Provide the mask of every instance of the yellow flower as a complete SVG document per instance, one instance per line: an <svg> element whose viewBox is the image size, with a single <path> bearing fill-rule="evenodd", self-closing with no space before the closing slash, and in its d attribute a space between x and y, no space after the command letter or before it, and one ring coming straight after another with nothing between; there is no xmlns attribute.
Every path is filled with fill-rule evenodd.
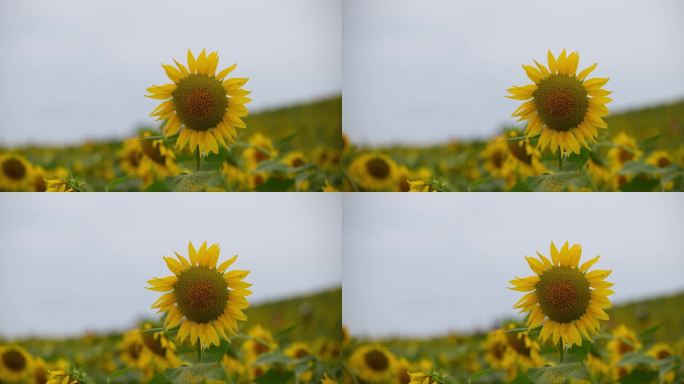
<svg viewBox="0 0 684 384"><path fill-rule="evenodd" d="M321 384L337 384L335 380L331 379L326 372L323 377L321 381Z"/></svg>
<svg viewBox="0 0 684 384"><path fill-rule="evenodd" d="M33 370L33 358L24 348L14 345L9 345L5 346L0 346L0 382L10 382L28 380Z"/></svg>
<svg viewBox="0 0 684 384"><path fill-rule="evenodd" d="M436 192L436 189L430 184L422 180L417 180L415 181L409 181L408 183L410 186L409 192Z"/></svg>
<svg viewBox="0 0 684 384"><path fill-rule="evenodd" d="M350 357L350 366L359 378L367 382L374 383L384 383L392 380L396 372L395 364L396 360L393 354L385 348L379 345L366 345L358 348L354 351Z"/></svg>
<svg viewBox="0 0 684 384"><path fill-rule="evenodd" d="M608 296L614 292L609 289L613 284L604 280L612 272L608 270L597 270L589 271L590 267L599 260L599 255L580 265L581 247L578 243L569 247L567 240L559 251L552 241L550 248L551 260L537 251L538 258L525 257L535 275L523 278L516 278L510 282L513 286L511 289L527 293L513 306L523 312L528 312L527 327L532 328L542 326L539 338L543 341L551 339L555 345L561 342L564 347L570 347L575 344L582 346L582 338L591 339L592 334L597 334L600 326L599 320L609 320L605 309L611 305Z"/></svg>
<svg viewBox="0 0 684 384"><path fill-rule="evenodd" d="M673 157L666 151L659 150L654 152L650 154L646 160L646 162L659 168L664 168L669 166L673 164Z"/></svg>
<svg viewBox="0 0 684 384"><path fill-rule="evenodd" d="M608 342L606 347L610 353L611 358L611 362L616 363L626 354L639 350L642 346L641 342L638 339L635 332L624 325L621 324L612 332L613 338Z"/></svg>
<svg viewBox="0 0 684 384"><path fill-rule="evenodd" d="M526 134L529 138L540 134L538 145L543 151L548 145L554 154L558 149L566 157L572 152L579 154L581 145L589 149L588 143L595 142L598 135L597 128L607 128L607 124L601 119L609 113L605 105L612 100L607 97L611 92L601 88L608 82L608 78L586 78L596 68L597 63L577 73L580 55L574 51L567 55L564 49L557 58L549 50L547 55L548 67L535 61L535 66L523 64L523 68L533 84L508 88L509 98L526 101L511 116L518 117L518 121L527 120Z"/></svg>
<svg viewBox="0 0 684 384"><path fill-rule="evenodd" d="M350 175L361 188L372 191L395 191L397 186L396 182L398 175L398 168L395 162L387 156L376 153L366 153L355 158L349 166Z"/></svg>
<svg viewBox="0 0 684 384"><path fill-rule="evenodd" d="M627 162L639 160L644 152L640 150L635 139L624 132L620 132L613 138L612 142L614 145L608 152L608 157L610 161L611 167L614 171L620 170Z"/></svg>
<svg viewBox="0 0 684 384"><path fill-rule="evenodd" d="M245 270L227 270L238 259L236 255L217 266L220 251L217 243L208 247L205 241L197 251L190 241L188 248L189 260L175 252L177 258L163 257L173 276L149 280L149 289L165 293L151 306L166 314L164 326L168 328L180 327L176 338L181 343L188 339L192 345L199 343L203 349L211 345L219 345L222 339L228 339L229 335L236 334L238 322L248 319L242 311L250 305L245 297L252 293L247 289L252 285L242 280L250 273Z"/></svg>
<svg viewBox="0 0 684 384"><path fill-rule="evenodd" d="M543 365L544 361L540 354L540 348L539 344L530 338L527 333L523 332L505 331L516 328L516 324L509 324L503 329L498 329L489 333L486 340L485 345L486 355L487 359L493 367L506 370L508 379L511 380L517 376L519 372L523 372L530 368Z"/></svg>
<svg viewBox="0 0 684 384"><path fill-rule="evenodd" d="M127 367L134 367L141 368L141 357L144 346L139 329L134 329L124 333L119 348L121 352L121 357Z"/></svg>
<svg viewBox="0 0 684 384"><path fill-rule="evenodd" d="M23 156L15 154L0 154L0 191L22 191L27 189L31 183L32 166Z"/></svg>
<svg viewBox="0 0 684 384"><path fill-rule="evenodd" d="M410 377L410 384L438 384L438 382L432 378L432 377L425 373L426 372L418 371L420 372L409 373Z"/></svg>
<svg viewBox="0 0 684 384"><path fill-rule="evenodd" d="M247 332L250 338L243 343L242 348L246 361L252 362L258 358L262 354L275 350L278 346L271 333L260 325L258 323Z"/></svg>
<svg viewBox="0 0 684 384"><path fill-rule="evenodd" d="M187 55L187 67L174 59L176 66L161 64L172 83L159 86L155 85L147 89L149 98L164 100L151 114L164 122L164 134L169 137L178 134L176 145L180 150L187 146L191 152L198 150L201 155L219 152L219 146L227 147L229 142L234 142L237 134L237 128L246 128L245 123L240 119L249 113L244 105L251 101L247 96L250 92L241 88L247 82L248 78L225 78L235 68L235 64L216 73L219 58L217 52L207 54L204 49L196 59L189 49Z"/></svg>
<svg viewBox="0 0 684 384"><path fill-rule="evenodd" d="M278 154L278 152L273 145L272 141L267 137L258 132L249 137L248 141L250 145L249 147L245 149L242 155L245 160L246 168L252 170L256 168L262 161L271 160L275 158Z"/></svg>
<svg viewBox="0 0 684 384"><path fill-rule="evenodd" d="M330 183L327 179L322 189L323 192L339 192L339 190L337 189L332 185Z"/></svg>
<svg viewBox="0 0 684 384"><path fill-rule="evenodd" d="M44 360L40 358L35 358L33 361L33 370L32 374L33 380L31 381L35 384L45 384L48 380L49 373L48 369Z"/></svg>
<svg viewBox="0 0 684 384"><path fill-rule="evenodd" d="M56 370L54 371L50 371L50 377L46 384L82 384L85 382L79 378L80 376L68 370Z"/></svg>

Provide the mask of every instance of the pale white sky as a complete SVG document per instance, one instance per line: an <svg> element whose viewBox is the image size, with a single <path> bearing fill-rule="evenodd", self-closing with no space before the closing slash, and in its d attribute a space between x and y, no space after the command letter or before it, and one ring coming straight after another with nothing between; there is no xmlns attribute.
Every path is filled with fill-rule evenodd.
<svg viewBox="0 0 684 384"><path fill-rule="evenodd" d="M605 88L613 91L614 102L608 105L613 110L640 107L684 98L684 46L680 38L684 35L684 2L677 0L642 1L638 0L580 0L567 2L532 0L509 1L491 0L345 0L343 25L344 67L344 129L353 142L378 144L397 143L433 143L452 138L487 137L498 132L503 125L515 122L510 116L519 103L505 98L507 87L529 83L520 65L545 60L548 48L558 54L562 49L579 50L581 68L599 62L594 76L611 77Z"/></svg>
<svg viewBox="0 0 684 384"><path fill-rule="evenodd" d="M172 57L184 61L187 49L199 52L203 48L219 51L221 68L238 63L234 75L251 78L246 88L253 91L250 107L255 110L291 104L337 94L341 91L341 32L342 0L198 0L194 1L176 0L63 0L0 0L0 145L33 142L47 143L79 142L89 138L123 137L131 134L138 124L154 122L148 115L159 101L143 97L148 86L168 82L160 63L172 63Z"/></svg>
<svg viewBox="0 0 684 384"><path fill-rule="evenodd" d="M161 256L171 256L175 250L187 257L187 242L192 241L197 247L204 241L220 243L222 260L239 253L235 268L252 270L246 281L253 283L251 301L256 303L339 286L341 282L341 194L335 194L224 194L164 194L108 193L86 194L4 194L0 198L0 335L55 335L80 333L86 330L121 329L131 325L142 316L155 315L149 307L160 294L145 289L150 278L171 275Z"/></svg>
<svg viewBox="0 0 684 384"><path fill-rule="evenodd" d="M548 256L550 241L580 243L583 248L582 260L598 255L603 256L594 268L614 270L609 280L615 283L613 301L622 302L684 290L681 274L684 269L684 222L684 194L645 193L635 194L598 193L538 194L488 193L466 194L344 194L344 271L343 320L352 334L372 336L442 334L450 330L466 331L489 326L502 317L515 315L512 305L521 297L520 293L507 288L512 277L533 275L523 256L534 255L537 250Z"/></svg>

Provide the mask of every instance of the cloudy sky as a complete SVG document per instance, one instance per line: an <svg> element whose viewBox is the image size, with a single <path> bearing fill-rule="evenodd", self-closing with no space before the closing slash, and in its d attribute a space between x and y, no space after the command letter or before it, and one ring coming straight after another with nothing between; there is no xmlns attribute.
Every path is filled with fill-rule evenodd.
<svg viewBox="0 0 684 384"><path fill-rule="evenodd" d="M594 267L614 270L609 280L615 283L613 301L620 303L684 290L681 273L684 268L684 222L680 219L684 208L684 194L510 194L391 194L346 194L344 200L344 270L343 321L353 334L374 336L391 335L434 335L452 330L463 331L490 326L498 319L516 314L511 307L521 297L520 293L506 289L511 278L532 274L524 258L538 250L547 256L551 240L559 245L567 240L583 246L583 260L598 255L603 256Z"/></svg>
<svg viewBox="0 0 684 384"><path fill-rule="evenodd" d="M547 48L559 53L562 49L579 50L581 68L599 62L594 75L611 79L606 87L613 91L614 102L609 105L613 111L645 106L684 98L684 46L681 41L684 31L684 2L677 0L642 1L626 0L553 2L534 0L508 1L490 0L344 0L344 129L353 141L364 143L433 143L444 139L483 137L496 133L501 126L514 122L510 117L518 102L504 98L507 87L529 83L520 65L546 59Z"/></svg>
<svg viewBox="0 0 684 384"><path fill-rule="evenodd" d="M221 67L239 63L234 75L251 78L246 88L253 91L251 107L255 110L291 104L340 93L341 87L341 26L342 0L199 0L190 2L182 0L118 1L94 0L32 0L24 1L0 0L0 140L0 144L33 142L48 143L78 142L90 138L122 137L131 134L139 123L152 123L148 115L158 102L143 96L148 86L168 82L160 63L171 63L173 58L184 59L188 48L199 51L203 48L219 51Z"/></svg>
<svg viewBox="0 0 684 384"><path fill-rule="evenodd" d="M54 335L79 333L88 330L123 329L142 317L155 314L149 307L160 294L145 289L147 279L170 275L162 258L176 251L186 256L188 240L199 246L204 241L220 243L222 260L239 253L235 268L252 270L247 280L253 284L251 302L256 303L339 286L341 281L341 194L230 194L207 194L200 198L193 194L5 194L0 200L0 275L0 335Z"/></svg>

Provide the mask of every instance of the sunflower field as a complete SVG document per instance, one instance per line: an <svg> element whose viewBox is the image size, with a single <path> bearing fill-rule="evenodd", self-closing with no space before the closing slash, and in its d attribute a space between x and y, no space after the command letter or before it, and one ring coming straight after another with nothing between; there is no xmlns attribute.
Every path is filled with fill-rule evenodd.
<svg viewBox="0 0 684 384"><path fill-rule="evenodd" d="M397 146L370 148L353 146L345 151L343 166L345 191L635 191L684 191L684 101L641 109L610 114L607 106L612 100L612 92L606 89L609 78L589 78L590 73L598 66L594 64L579 71L579 53L564 51L557 56L548 51L547 64L522 65L532 84L511 87L507 97L523 103L513 110L512 117L525 124L524 130L512 124L496 136L484 141L455 141L427 147Z"/></svg>
<svg viewBox="0 0 684 384"><path fill-rule="evenodd" d="M527 261L535 275L511 280L512 289L526 294L513 306L526 315L525 320L512 318L498 322L492 329L468 334L454 334L428 339L394 338L371 340L345 337L343 352L344 381L350 383L444 384L471 383L681 383L684 378L684 370L681 363L684 355L684 317L679 309L684 305L684 293L612 307L608 297L612 294L609 270L591 269L599 260L598 256L580 263L581 247L578 243L570 246L567 242L559 249L551 242L550 257L537 253L538 257L527 257Z"/></svg>
<svg viewBox="0 0 684 384"><path fill-rule="evenodd" d="M339 189L341 180L338 170L341 159L341 96L306 104L266 111L249 116L246 104L251 102L249 90L245 89L248 79L228 77L236 65L218 70L218 52L194 54L189 49L186 65L174 60L175 65L161 65L172 83L148 87L146 96L162 102L150 113L160 124L141 128L129 139L97 142L90 141L79 145L57 146L31 146L0 148L0 191L47 191L52 192L107 191L333 191Z"/></svg>
<svg viewBox="0 0 684 384"><path fill-rule="evenodd" d="M173 276L150 279L148 289L165 293L151 306L163 314L162 319L146 319L127 331L98 334L89 332L81 336L49 339L33 338L0 341L0 383L57 383L62 384L121 383L331 383L341 375L341 288L250 307L246 297L251 294L249 283L245 279L250 271L228 269L238 256L219 262L218 244L204 244L197 249L190 243L187 257L176 254L176 258L168 257L164 259Z"/></svg>

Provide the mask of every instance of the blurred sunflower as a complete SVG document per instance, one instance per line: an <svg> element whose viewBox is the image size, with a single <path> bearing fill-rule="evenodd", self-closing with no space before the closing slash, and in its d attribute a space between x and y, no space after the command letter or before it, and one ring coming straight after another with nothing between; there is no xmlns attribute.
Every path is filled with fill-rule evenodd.
<svg viewBox="0 0 684 384"><path fill-rule="evenodd" d="M528 138L540 134L538 145L543 151L548 145L554 154L558 149L564 157L573 152L579 154L581 145L589 149L588 142L595 142L598 135L597 128L607 128L607 124L601 119L609 113L605 105L612 100L607 97L611 92L601 88L608 82L608 78L585 79L597 67L597 63L577 73L579 54L572 51L568 56L564 49L557 58L548 50L548 68L535 60L535 66L523 64L523 68L533 84L508 88L509 98L519 100L526 100L511 116L518 117L518 121L527 120L526 134Z"/></svg>
<svg viewBox="0 0 684 384"><path fill-rule="evenodd" d="M542 327L539 337L543 342L551 338L554 344L561 342L564 347L576 344L581 346L583 337L590 339L592 334L597 334L600 326L599 320L608 320L608 316L604 310L611 305L607 297L614 292L609 289L613 284L604 280L612 272L609 270L597 270L589 271L590 267L599 260L599 255L580 265L581 247L578 243L569 247L567 240L559 252L553 241L550 246L551 260L537 251L539 258L525 257L535 275L523 278L516 278L510 282L513 286L511 289L527 293L513 306L523 312L530 312L526 323L529 328Z"/></svg>
<svg viewBox="0 0 684 384"><path fill-rule="evenodd" d="M159 86L155 85L147 89L149 98L165 100L150 114L165 122L163 135L170 136L178 134L176 145L180 150L187 146L191 152L197 150L202 155L219 152L219 146L227 147L229 142L234 142L237 134L237 128L245 128L246 124L240 119L249 113L244 105L251 101L247 96L250 92L241 88L247 82L247 78L225 78L235 68L235 64L216 73L219 58L217 52L207 54L204 49L197 58L188 49L187 58L187 67L174 59L176 66L161 64L172 83Z"/></svg>
<svg viewBox="0 0 684 384"><path fill-rule="evenodd" d="M647 163L655 166L659 168L664 168L669 166L673 164L673 158L667 151L659 150L650 154L646 160Z"/></svg>
<svg viewBox="0 0 684 384"><path fill-rule="evenodd" d="M119 348L121 352L121 359L123 360L127 367L133 367L142 368L141 361L141 357L144 346L139 329L134 329L124 333Z"/></svg>
<svg viewBox="0 0 684 384"><path fill-rule="evenodd" d="M251 362L257 359L260 355L277 349L278 345L273 338L272 333L260 325L258 323L247 332L250 338L243 343L242 348L246 361Z"/></svg>
<svg viewBox="0 0 684 384"><path fill-rule="evenodd" d="M46 384L83 384L87 383L85 373L79 370L75 369L67 369L63 370L59 370L49 371L50 377Z"/></svg>
<svg viewBox="0 0 684 384"><path fill-rule="evenodd" d="M16 154L0 154L0 190L5 191L21 191L27 189L31 182L32 166L23 156Z"/></svg>
<svg viewBox="0 0 684 384"><path fill-rule="evenodd" d="M40 166L35 165L32 167L31 180L31 186L30 190L34 192L45 192L47 189L47 184L45 180L46 176L45 170Z"/></svg>
<svg viewBox="0 0 684 384"><path fill-rule="evenodd" d="M162 140L152 140L146 139L153 135L149 132L144 132L141 136L124 141L124 145L120 155L122 167L128 174L143 178L145 184L149 184L156 180L169 176L178 174L180 170L175 161L175 154L172 150L168 148Z"/></svg>
<svg viewBox="0 0 684 384"><path fill-rule="evenodd" d="M170 257L164 257L165 262L174 275L162 278L154 278L148 282L152 291L166 292L151 306L161 312L166 312L164 327L169 328L180 326L177 337L179 342L189 339L192 345L199 343L202 348L212 345L219 345L222 339L227 339L229 335L235 334L238 327L238 321L243 321L247 319L242 310L250 306L245 297L252 293L247 289L252 285L242 280L250 273L244 270L226 270L237 260L237 255L216 266L220 251L217 243L208 247L205 241L197 251L190 241L188 248L189 260L176 252L177 259Z"/></svg>
<svg viewBox="0 0 684 384"><path fill-rule="evenodd" d="M33 378L32 383L37 384L43 384L47 383L48 379L49 373L47 366L45 362L42 358L35 358L33 361L33 369L32 376Z"/></svg>
<svg viewBox="0 0 684 384"><path fill-rule="evenodd" d="M613 145L608 152L608 158L612 169L616 171L620 170L627 162L639 160L642 157L643 153L639 148L635 139L624 132L619 132L612 140Z"/></svg>
<svg viewBox="0 0 684 384"><path fill-rule="evenodd" d="M520 141L508 141L507 144L509 156L508 157L514 171L519 177L525 178L529 176L537 176L548 170L541 162L541 155L540 151L532 146L528 140L522 140ZM511 138L519 135L517 131L512 130L507 133L507 137Z"/></svg>
<svg viewBox="0 0 684 384"><path fill-rule="evenodd" d="M642 345L634 331L621 323L612 333L613 338L607 343L606 347L610 354L612 364L619 361L628 353L634 352L641 349Z"/></svg>
<svg viewBox="0 0 684 384"><path fill-rule="evenodd" d="M387 382L392 380L396 372L396 360L394 355L384 347L379 345L365 345L355 349L350 358L350 367L355 372L358 377L366 382L374 383Z"/></svg>
<svg viewBox="0 0 684 384"><path fill-rule="evenodd" d="M500 136L498 136L487 142L485 149L481 152L481 157L484 162L484 168L494 177L506 179L506 180L511 179L512 174L508 160L509 154L508 146L504 138Z"/></svg>
<svg viewBox="0 0 684 384"><path fill-rule="evenodd" d="M278 155L278 152L273 145L271 139L259 132L257 132L249 137L248 142L250 146L244 150L242 156L245 160L246 168L251 170L256 168L262 161L270 160L274 158Z"/></svg>
<svg viewBox="0 0 684 384"><path fill-rule="evenodd" d="M33 367L33 358L24 348L14 345L7 345L5 346L0 346L0 381L5 382L22 382L29 379L32 373Z"/></svg>
<svg viewBox="0 0 684 384"><path fill-rule="evenodd" d="M436 380L426 373L422 371L411 373L410 374L410 384L439 384Z"/></svg>
<svg viewBox="0 0 684 384"><path fill-rule="evenodd" d="M396 182L398 175L398 168L396 163L386 155L375 153L366 153L355 158L349 166L350 175L361 188L372 191L394 191L397 186Z"/></svg>
<svg viewBox="0 0 684 384"><path fill-rule="evenodd" d="M167 338L163 332L152 332L148 330L153 328L151 324L145 323L142 331L138 334L141 339L143 347L140 357L140 364L143 367L147 377L151 377L155 373L162 372L166 369L180 366L181 362L177 356L175 343Z"/></svg>

